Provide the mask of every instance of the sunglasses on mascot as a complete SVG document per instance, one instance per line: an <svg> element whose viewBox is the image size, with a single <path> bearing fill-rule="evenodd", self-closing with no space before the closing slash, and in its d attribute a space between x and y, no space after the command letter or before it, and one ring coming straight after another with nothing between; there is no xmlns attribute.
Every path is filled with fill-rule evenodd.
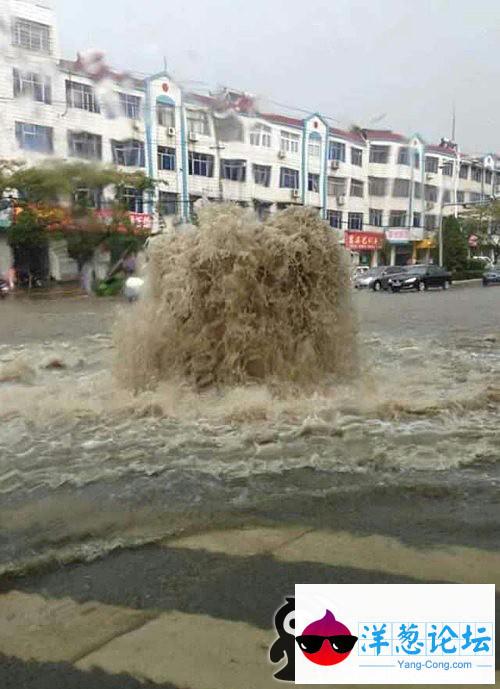
<svg viewBox="0 0 500 689"><path fill-rule="evenodd" d="M358 637L350 635L337 635L331 636L309 635L296 636L296 640L299 646L304 653L313 654L319 652L325 640L328 640L334 652L342 654L352 651L358 639Z"/></svg>

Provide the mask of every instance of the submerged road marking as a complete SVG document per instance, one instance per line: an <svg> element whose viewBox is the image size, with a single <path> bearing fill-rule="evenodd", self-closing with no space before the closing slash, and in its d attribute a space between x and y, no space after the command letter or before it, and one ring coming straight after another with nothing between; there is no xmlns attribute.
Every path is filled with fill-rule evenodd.
<svg viewBox="0 0 500 689"><path fill-rule="evenodd" d="M493 583L500 586L500 555L491 551L459 546L448 546L421 548L406 545L394 538L378 535L363 536L344 532L310 531L300 533L298 529L280 529L271 527L209 532L168 541L163 545L170 547L203 550L213 553L244 556L271 553L276 560L288 562L308 562L361 569L411 577L417 579L447 581L461 583Z"/></svg>

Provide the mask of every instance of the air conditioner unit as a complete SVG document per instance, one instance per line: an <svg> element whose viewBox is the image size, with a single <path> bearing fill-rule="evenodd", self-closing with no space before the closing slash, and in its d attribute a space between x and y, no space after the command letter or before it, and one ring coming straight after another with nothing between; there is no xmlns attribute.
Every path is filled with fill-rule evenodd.
<svg viewBox="0 0 500 689"><path fill-rule="evenodd" d="M176 135L176 131L175 127L171 126L169 126L168 129L168 136L173 137Z"/></svg>
<svg viewBox="0 0 500 689"><path fill-rule="evenodd" d="M190 142L194 142L198 141L198 136L196 132L190 131L188 135L188 138Z"/></svg>
<svg viewBox="0 0 500 689"><path fill-rule="evenodd" d="M291 195L292 199L296 199L299 198L300 194L299 190L297 189L292 189L291 191Z"/></svg>
<svg viewBox="0 0 500 689"><path fill-rule="evenodd" d="M340 166L340 162L339 161L335 159L330 161L330 169L333 170L338 170Z"/></svg>
<svg viewBox="0 0 500 689"><path fill-rule="evenodd" d="M434 175L431 173L426 173L425 178L426 181L432 181L434 179Z"/></svg>
<svg viewBox="0 0 500 689"><path fill-rule="evenodd" d="M433 209L435 205L434 202L426 202L425 207L426 210L431 210Z"/></svg>
<svg viewBox="0 0 500 689"><path fill-rule="evenodd" d="M285 160L286 158L286 153L284 151L280 150L278 153L278 158L281 160Z"/></svg>

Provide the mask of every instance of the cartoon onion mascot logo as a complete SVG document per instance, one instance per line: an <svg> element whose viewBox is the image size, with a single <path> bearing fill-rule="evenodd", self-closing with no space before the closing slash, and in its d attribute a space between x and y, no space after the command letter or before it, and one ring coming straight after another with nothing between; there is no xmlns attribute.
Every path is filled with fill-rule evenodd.
<svg viewBox="0 0 500 689"><path fill-rule="evenodd" d="M336 620L332 612L327 610L325 616L320 620L314 622L306 627L301 635L296 638L299 647L308 660L318 665L329 666L339 664L349 656L359 638L351 634L347 626Z"/></svg>
<svg viewBox="0 0 500 689"><path fill-rule="evenodd" d="M331 666L341 663L349 656L359 638L352 635L347 626L336 620L332 612L328 610L323 618L308 625L300 636L295 637L295 599L287 596L286 603L277 612L275 616L275 627L279 637L270 648L270 658L273 663L278 663L286 658L286 664L274 675L276 679L291 682L295 681L295 643L299 647L305 657L313 663L324 666Z"/></svg>

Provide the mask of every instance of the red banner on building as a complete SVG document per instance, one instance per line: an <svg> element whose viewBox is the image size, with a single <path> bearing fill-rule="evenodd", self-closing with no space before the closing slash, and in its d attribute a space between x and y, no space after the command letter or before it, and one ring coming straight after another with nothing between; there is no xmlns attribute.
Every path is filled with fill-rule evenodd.
<svg viewBox="0 0 500 689"><path fill-rule="evenodd" d="M344 236L345 247L351 250L358 251L372 251L380 249L383 247L384 239L384 234L375 232L355 231L347 230Z"/></svg>

